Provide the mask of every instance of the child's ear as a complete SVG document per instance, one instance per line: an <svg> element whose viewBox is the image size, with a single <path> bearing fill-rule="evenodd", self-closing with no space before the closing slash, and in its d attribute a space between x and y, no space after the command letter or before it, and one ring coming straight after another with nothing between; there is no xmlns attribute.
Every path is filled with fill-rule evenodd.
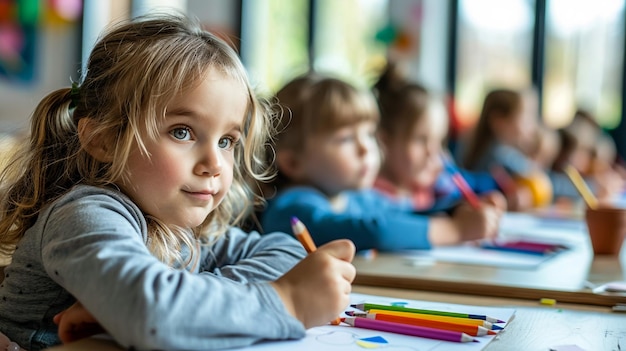
<svg viewBox="0 0 626 351"><path fill-rule="evenodd" d="M93 157L97 160L104 163L108 163L112 162L113 158L110 145L108 145L106 136L102 134L94 134L95 122L90 118L85 117L80 119L78 122L78 131L79 139L83 148Z"/></svg>
<svg viewBox="0 0 626 351"><path fill-rule="evenodd" d="M282 150L277 152L276 159L277 166L281 173L291 180L295 180L299 179L301 164L300 159L293 150Z"/></svg>

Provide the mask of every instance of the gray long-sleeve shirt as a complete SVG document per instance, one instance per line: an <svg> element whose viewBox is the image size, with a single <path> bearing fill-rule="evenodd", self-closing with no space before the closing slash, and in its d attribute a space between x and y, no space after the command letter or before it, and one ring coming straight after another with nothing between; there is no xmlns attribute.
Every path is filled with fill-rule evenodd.
<svg viewBox="0 0 626 351"><path fill-rule="evenodd" d="M19 243L0 287L0 331L28 350L35 351L60 343L52 317L78 300L88 309L113 338L124 347L145 350L205 350L244 346L265 339L302 338L305 332L303 325L288 313L276 292L269 283L287 271L306 255L301 245L289 235L278 233L261 236L257 232L247 233L233 227L213 245L201 249L200 263L192 271L172 269L155 258L146 247L147 237L146 222L142 213L127 197L117 191L86 186L78 186L67 194L44 209Z"/></svg>

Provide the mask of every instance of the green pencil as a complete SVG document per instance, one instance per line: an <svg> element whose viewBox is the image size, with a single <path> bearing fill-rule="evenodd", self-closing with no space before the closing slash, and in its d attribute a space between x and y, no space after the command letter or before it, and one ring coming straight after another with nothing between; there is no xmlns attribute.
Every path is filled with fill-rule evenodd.
<svg viewBox="0 0 626 351"><path fill-rule="evenodd" d="M412 313L417 313L435 315L463 318L476 319L485 320L492 323L504 323L504 321L491 317L484 315L462 313L442 311L411 308L404 307L400 306L384 305L371 303L363 303L359 304L353 304L350 306L363 311L368 311L372 309L376 309L392 311L396 311Z"/></svg>

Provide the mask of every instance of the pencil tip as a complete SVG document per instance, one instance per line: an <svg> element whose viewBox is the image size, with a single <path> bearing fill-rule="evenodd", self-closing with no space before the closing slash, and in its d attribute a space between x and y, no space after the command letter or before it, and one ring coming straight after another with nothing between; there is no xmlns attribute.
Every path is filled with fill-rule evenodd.
<svg viewBox="0 0 626 351"><path fill-rule="evenodd" d="M474 342L481 342L479 340L475 339L471 340Z"/></svg>
<svg viewBox="0 0 626 351"><path fill-rule="evenodd" d="M293 216L291 218L291 224L293 225L298 223L299 221L299 219L297 217Z"/></svg>

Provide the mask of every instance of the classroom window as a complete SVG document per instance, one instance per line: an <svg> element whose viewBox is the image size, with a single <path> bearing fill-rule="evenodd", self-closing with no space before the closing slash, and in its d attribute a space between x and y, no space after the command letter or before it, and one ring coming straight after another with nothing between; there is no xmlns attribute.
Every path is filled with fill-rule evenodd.
<svg viewBox="0 0 626 351"><path fill-rule="evenodd" d="M624 0L599 0L591 2L587 0L551 0L547 2L546 45L546 54L544 82L543 113L546 124L556 127L563 126L570 122L577 108L586 109L594 115L601 126L608 129L616 127L620 122L622 106L621 94L624 42Z"/></svg>
<svg viewBox="0 0 626 351"><path fill-rule="evenodd" d="M309 6L309 0L243 0L242 5L242 34L241 49L242 61L248 70L252 82L262 93L273 94L288 81L297 76L306 72L309 68L308 38Z"/></svg>
<svg viewBox="0 0 626 351"><path fill-rule="evenodd" d="M464 129L476 123L483 100L488 91L494 88L528 88L531 84L531 64L535 0L460 0L459 5L457 34L458 40L455 91L455 113L459 128Z"/></svg>
<svg viewBox="0 0 626 351"><path fill-rule="evenodd" d="M314 41L313 45L314 61L313 66L316 71L335 74L357 85L372 85L386 61L386 54L387 44L377 35L389 23L388 6L388 0L315 0L315 6Z"/></svg>

